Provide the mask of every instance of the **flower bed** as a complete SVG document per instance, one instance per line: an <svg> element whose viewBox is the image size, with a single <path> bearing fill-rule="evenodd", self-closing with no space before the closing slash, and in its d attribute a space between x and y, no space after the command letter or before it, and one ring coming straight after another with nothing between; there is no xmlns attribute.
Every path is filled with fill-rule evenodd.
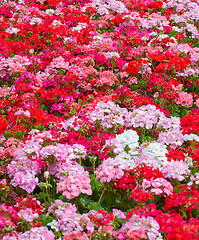
<svg viewBox="0 0 199 240"><path fill-rule="evenodd" d="M199 4L197 0L137 0L118 1L114 0L19 0L3 0L0 4L0 238L4 240L66 239L104 239L195 240L199 239L199 71Z"/></svg>

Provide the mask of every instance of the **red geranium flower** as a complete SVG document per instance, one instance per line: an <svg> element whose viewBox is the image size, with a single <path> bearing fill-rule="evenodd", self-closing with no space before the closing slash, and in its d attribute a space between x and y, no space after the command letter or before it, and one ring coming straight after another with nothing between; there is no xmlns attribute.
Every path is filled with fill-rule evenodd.
<svg viewBox="0 0 199 240"><path fill-rule="evenodd" d="M5 120L0 114L0 134L2 134L6 131L8 124L7 120Z"/></svg>

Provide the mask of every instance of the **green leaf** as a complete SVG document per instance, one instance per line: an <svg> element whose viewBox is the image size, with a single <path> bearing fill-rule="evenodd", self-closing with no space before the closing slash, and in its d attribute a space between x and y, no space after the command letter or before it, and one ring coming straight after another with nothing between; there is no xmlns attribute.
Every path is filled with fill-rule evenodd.
<svg viewBox="0 0 199 240"><path fill-rule="evenodd" d="M0 166L2 166L5 162L6 161L0 161Z"/></svg>
<svg viewBox="0 0 199 240"><path fill-rule="evenodd" d="M97 210L102 209L101 205L97 202L93 202L93 203L88 205L88 209L90 210L94 210L99 211Z"/></svg>
<svg viewBox="0 0 199 240"><path fill-rule="evenodd" d="M46 188L51 187L52 189L52 185L46 182L41 182L40 184L39 182L39 187L42 188Z"/></svg>
<svg viewBox="0 0 199 240"><path fill-rule="evenodd" d="M50 216L46 217L46 216L42 214L43 215L40 215L39 221L43 222L42 223L42 226L48 226L46 225L54 220L54 217Z"/></svg>

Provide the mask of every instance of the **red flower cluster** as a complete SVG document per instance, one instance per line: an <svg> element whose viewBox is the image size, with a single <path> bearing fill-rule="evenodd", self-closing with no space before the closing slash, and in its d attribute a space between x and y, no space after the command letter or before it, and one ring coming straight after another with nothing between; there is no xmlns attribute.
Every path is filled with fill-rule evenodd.
<svg viewBox="0 0 199 240"><path fill-rule="evenodd" d="M141 189L134 189L132 193L131 192L131 196L128 198L128 202L130 199L133 199L139 202L139 203L143 203L144 201L148 201L150 198L154 200L155 198L153 197L153 193L149 193L144 191Z"/></svg>
<svg viewBox="0 0 199 240"><path fill-rule="evenodd" d="M153 167L149 166L148 166L144 164L143 166L138 166L131 170L129 170L129 173L133 174L135 179L136 179L136 181L141 183L143 180L144 179L149 180L153 178L153 179L158 178L163 178L163 176L159 169L154 169Z"/></svg>
<svg viewBox="0 0 199 240"><path fill-rule="evenodd" d="M171 213L173 214L161 213L163 214L159 214L156 219L158 223L160 226L160 231L164 233L165 237L164 239L171 240L177 240L175 239L182 240L198 240L199 238L198 234L199 228L199 223L198 219L194 219L187 222L188 221L183 221L183 219L179 214Z"/></svg>
<svg viewBox="0 0 199 240"><path fill-rule="evenodd" d="M168 153L165 154L168 160L169 161L173 160L172 159L176 161L177 160L185 160L186 157L184 153L183 152L183 151L178 150L174 149L170 149Z"/></svg>
<svg viewBox="0 0 199 240"><path fill-rule="evenodd" d="M58 5L61 1L62 0L47 0L47 1L50 5L54 7Z"/></svg>
<svg viewBox="0 0 199 240"><path fill-rule="evenodd" d="M146 64L148 63L144 60L140 59L136 61L133 61L129 62L127 66L126 65L125 70L128 74L132 75L137 74L140 70L140 68L142 63L146 63Z"/></svg>
<svg viewBox="0 0 199 240"><path fill-rule="evenodd" d="M107 214L103 209L99 209L96 215L96 216L90 215L89 216L89 217L94 224L98 226L103 225L107 225L112 221L115 219L112 212L111 212ZM101 217L99 218L98 219L97 215L100 216L100 215L104 217L102 219Z"/></svg>
<svg viewBox="0 0 199 240"><path fill-rule="evenodd" d="M162 1L154 1L156 2L152 2L150 5L151 8L158 9L162 7L163 3Z"/></svg>
<svg viewBox="0 0 199 240"><path fill-rule="evenodd" d="M21 209L25 209L28 208L32 209L32 212L35 213L39 214L40 216L41 212L41 206L36 199L31 196L28 195L27 198L19 198L16 203L14 207L17 212L21 210Z"/></svg>
<svg viewBox="0 0 199 240"><path fill-rule="evenodd" d="M4 119L2 115L0 115L0 134L2 134L6 131L8 124L7 120Z"/></svg>
<svg viewBox="0 0 199 240"><path fill-rule="evenodd" d="M199 193L198 191L193 188L195 187L190 188L186 185L181 185L180 188L180 190L178 194L174 192L173 194L169 196L165 199L165 203L164 207L165 211L171 211L177 213L182 214L182 217L187 218L190 216L186 214L191 214L193 210L198 209L199 199Z"/></svg>
<svg viewBox="0 0 199 240"><path fill-rule="evenodd" d="M127 172L127 173L124 174L119 180L114 183L113 188L117 188L115 189L120 190L122 188L123 190L128 189L133 189L135 188L137 184L136 184L134 176L133 176Z"/></svg>
<svg viewBox="0 0 199 240"><path fill-rule="evenodd" d="M190 134L192 133L199 134L199 116L194 114L191 114L191 113L185 116L186 117L181 118L181 123L182 129L184 134Z"/></svg>

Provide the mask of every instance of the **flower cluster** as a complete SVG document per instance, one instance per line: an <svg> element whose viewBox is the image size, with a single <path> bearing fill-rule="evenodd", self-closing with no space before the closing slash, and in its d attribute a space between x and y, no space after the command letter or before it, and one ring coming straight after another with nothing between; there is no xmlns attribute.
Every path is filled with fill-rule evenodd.
<svg viewBox="0 0 199 240"><path fill-rule="evenodd" d="M61 166L58 170L57 176L60 180L57 186L57 192L62 192L63 196L64 196L69 199L76 197L81 193L86 193L84 194L92 195L92 191L91 189L90 182L89 173L85 171L83 167L78 164L79 163L73 162L75 163L63 164Z"/></svg>
<svg viewBox="0 0 199 240"><path fill-rule="evenodd" d="M0 5L0 187L0 238L4 240L41 239L92 239L163 239L167 240L178 239L192 240L198 239L199 225L198 215L199 197L199 93L198 89L199 85L199 3L195 0L139 0L36 0L1 0Z"/></svg>
<svg viewBox="0 0 199 240"><path fill-rule="evenodd" d="M119 229L123 232L127 232L127 236L130 238L134 238L133 237L138 238L151 239L149 240L156 239L162 239L161 235L158 231L160 227L156 220L152 217L143 217L145 216L139 217L139 216L135 214L124 224L123 224L121 229Z"/></svg>
<svg viewBox="0 0 199 240"><path fill-rule="evenodd" d="M89 116L90 120L97 124L99 121L100 126L102 126L102 128L106 128L108 129L116 127L125 125L126 121L125 119L128 113L127 109L123 108L121 108L113 102L107 101L109 102L105 103L101 101L102 102L99 102L95 108L95 110L90 113Z"/></svg>

